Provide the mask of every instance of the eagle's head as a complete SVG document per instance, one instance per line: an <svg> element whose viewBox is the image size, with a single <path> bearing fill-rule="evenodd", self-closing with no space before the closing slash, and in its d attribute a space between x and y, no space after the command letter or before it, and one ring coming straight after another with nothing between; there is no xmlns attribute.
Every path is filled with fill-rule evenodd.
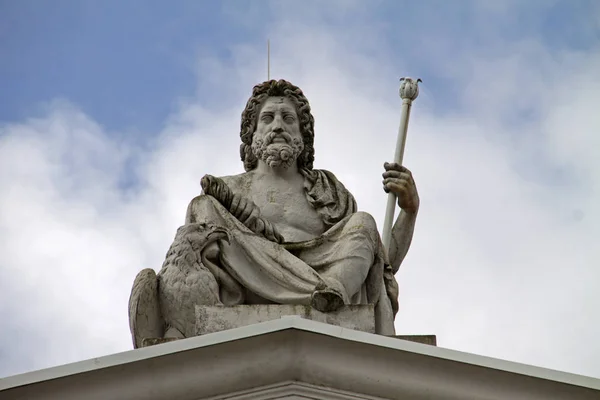
<svg viewBox="0 0 600 400"><path fill-rule="evenodd" d="M208 223L193 223L181 226L177 231L174 242L169 249L162 267L161 273L170 266L175 266L180 270L194 269L201 263L202 255L202 251L209 245L220 240L230 241L230 233L224 228Z"/></svg>
<svg viewBox="0 0 600 400"><path fill-rule="evenodd" d="M195 249L199 245L203 248L205 246L218 240L226 240L229 244L230 238L230 233L226 228L217 226L210 223L200 222L202 223L194 223L181 226L177 231L174 242L185 241L192 243Z"/></svg>

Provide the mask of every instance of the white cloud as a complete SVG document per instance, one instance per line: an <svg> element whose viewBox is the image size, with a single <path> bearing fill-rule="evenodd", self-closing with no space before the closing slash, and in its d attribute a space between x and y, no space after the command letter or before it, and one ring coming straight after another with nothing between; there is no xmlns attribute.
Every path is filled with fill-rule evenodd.
<svg viewBox="0 0 600 400"><path fill-rule="evenodd" d="M594 207L599 201L600 170L596 155L600 122L593 106L600 101L599 57L593 53L553 53L536 42L525 40L514 51L480 52L438 66L452 69L464 90L457 92L457 103L467 106L442 117L432 112L431 102L437 91L425 83L412 113L405 162L415 175L423 203L412 248L399 274L401 311L397 319L398 333L437 334L440 346L600 377L597 339L600 324L593 319L600 299L596 289L598 250L592 239L600 235L600 215ZM126 304L134 275L144 267L159 269L177 227L182 223L188 201L199 192L199 179L203 174L226 175L243 171L238 155L239 116L252 86L265 76L263 47L240 45L232 48L233 63L226 65L212 56L199 61L199 99L186 99L147 150L114 140L97 123L66 102L51 103L45 116L0 128L0 235L7 239L0 243L0 286L3 290L0 312L9 318L9 329L33 341L10 356L27 355L21 364L0 363L0 376L130 349ZM356 41L357 36L377 37L381 32L365 23L351 33L325 27L315 16L311 23L284 18L270 27L273 44L273 75L299 84L311 102L316 120L316 167L330 169L355 193L360 206L381 221L386 198L381 189L382 164L393 156L399 113L396 70L403 66L388 59L385 44L372 40ZM139 184L124 191L121 182L125 175L134 173ZM529 118L515 118L515 109L533 112ZM555 171L565 171L557 181Z"/></svg>

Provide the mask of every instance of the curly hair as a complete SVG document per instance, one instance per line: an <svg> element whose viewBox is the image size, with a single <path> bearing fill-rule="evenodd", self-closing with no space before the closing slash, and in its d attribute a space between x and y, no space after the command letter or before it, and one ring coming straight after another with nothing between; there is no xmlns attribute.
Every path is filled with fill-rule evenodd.
<svg viewBox="0 0 600 400"><path fill-rule="evenodd" d="M258 161L253 153L251 148L253 137L255 131L260 110L266 99L273 96L283 96L288 98L294 105L299 119L300 131L303 137L304 149L298 158L297 164L300 169L305 169L312 170L314 159L314 119L307 99L300 88L285 80L269 80L255 86L245 108L242 113L240 135L242 142L240 149L240 155L246 171L250 171L257 167Z"/></svg>

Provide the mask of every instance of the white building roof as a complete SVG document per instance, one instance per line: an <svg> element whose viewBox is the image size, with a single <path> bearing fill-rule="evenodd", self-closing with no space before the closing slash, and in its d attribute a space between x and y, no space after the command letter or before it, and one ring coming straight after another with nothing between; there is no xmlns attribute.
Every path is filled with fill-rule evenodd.
<svg viewBox="0 0 600 400"><path fill-rule="evenodd" d="M451 350L347 329L295 317L287 317L282 319L130 351L0 379L0 399L85 399L89 400L122 399L168 399L195 400L208 398L231 399L314 398L327 399L478 399L543 400L564 399L575 400L600 399L600 380Z"/></svg>

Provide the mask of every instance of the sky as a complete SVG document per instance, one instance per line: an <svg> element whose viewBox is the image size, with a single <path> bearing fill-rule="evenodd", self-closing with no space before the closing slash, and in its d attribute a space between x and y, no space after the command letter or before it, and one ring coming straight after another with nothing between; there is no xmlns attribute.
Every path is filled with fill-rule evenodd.
<svg viewBox="0 0 600 400"><path fill-rule="evenodd" d="M200 193L199 179L205 174L228 175L244 171L238 154L240 115L254 85L267 79L266 39L271 42L271 77L287 79L300 87L310 101L315 119L315 168L332 170L356 197L359 209L371 213L382 228L386 198L381 186L382 163L392 160L400 115L399 77L410 76L424 80L411 114L404 163L414 174L421 201L412 246L398 273L400 310L395 320L397 334L436 334L440 347L600 378L600 246L600 156L600 3L592 0L422 1L345 0L317 1L184 1L0 0L0 319L0 377L131 350L127 304L134 277L143 267L159 270L190 200Z"/></svg>

